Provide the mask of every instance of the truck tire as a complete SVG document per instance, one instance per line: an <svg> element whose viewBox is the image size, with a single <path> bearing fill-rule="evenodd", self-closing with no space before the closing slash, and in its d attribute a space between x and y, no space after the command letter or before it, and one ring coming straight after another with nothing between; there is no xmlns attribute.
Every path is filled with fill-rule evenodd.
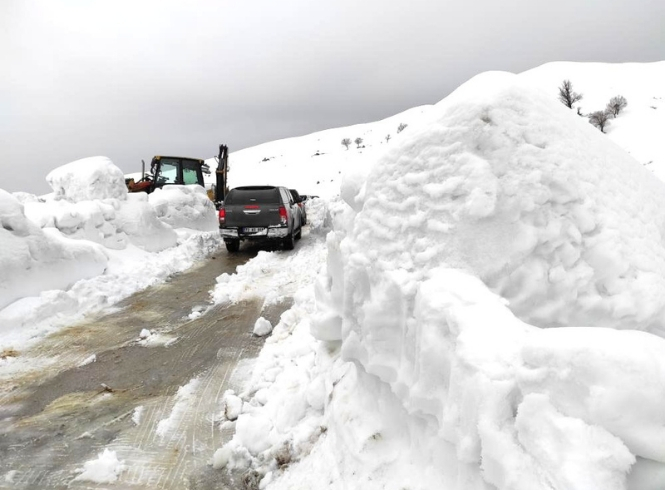
<svg viewBox="0 0 665 490"><path fill-rule="evenodd" d="M240 241L238 240L229 240L224 242L228 252L233 253L238 252L239 250L240 245Z"/></svg>
<svg viewBox="0 0 665 490"><path fill-rule="evenodd" d="M294 243L294 239L293 232L291 232L288 237L284 239L282 243L285 250L293 250L295 245Z"/></svg>

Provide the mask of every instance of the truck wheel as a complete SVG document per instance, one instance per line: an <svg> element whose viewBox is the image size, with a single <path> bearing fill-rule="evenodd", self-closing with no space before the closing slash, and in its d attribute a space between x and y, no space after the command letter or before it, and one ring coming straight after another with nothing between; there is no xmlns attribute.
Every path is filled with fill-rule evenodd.
<svg viewBox="0 0 665 490"><path fill-rule="evenodd" d="M225 241L225 244L228 252L233 253L238 252L240 245L240 241L238 240L228 240L230 241Z"/></svg>
<svg viewBox="0 0 665 490"><path fill-rule="evenodd" d="M294 232L290 233L288 237L284 239L282 243L285 250L293 250L294 248L294 238L293 233Z"/></svg>

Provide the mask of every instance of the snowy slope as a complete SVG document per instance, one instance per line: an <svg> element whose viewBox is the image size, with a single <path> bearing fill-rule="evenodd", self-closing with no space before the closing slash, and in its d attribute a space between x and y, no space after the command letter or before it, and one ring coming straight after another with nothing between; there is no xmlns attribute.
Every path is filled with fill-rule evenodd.
<svg viewBox="0 0 665 490"><path fill-rule="evenodd" d="M429 106L413 108L380 121L340 128L331 129L304 136L274 141L246 149L230 153L229 158L229 188L245 185L284 185L290 188L295 188L302 194L316 195L327 198L338 194L343 174L359 168L367 168L375 158L401 138L417 124L429 110ZM347 150L340 142L347 137L352 143ZM213 169L217 166L213 158L206 161ZM398 133L399 124L406 124L408 128ZM363 141L359 148L354 142L358 138L362 137ZM205 180L212 182L213 175ZM386 135L390 135L390 140L386 141Z"/></svg>
<svg viewBox="0 0 665 490"><path fill-rule="evenodd" d="M650 63L629 63L619 64L562 62L549 63L525 72L519 76L554 97L558 95L558 87L566 78L572 82L574 90L584 96L578 104L584 114L602 109L613 96L622 95L629 101L626 109L615 119L611 119L606 131L609 138L665 181L665 149L662 136L665 132L665 61Z"/></svg>
<svg viewBox="0 0 665 490"><path fill-rule="evenodd" d="M377 122L332 129L303 136L274 141L239 151L232 151L229 156L229 186L260 184L284 185L297 188L301 193L330 197L338 194L342 176L347 172L366 171L371 163L402 139L417 126L426 124L434 106L420 106ZM585 96L578 104L584 113L603 109L612 96L619 95L626 97L629 106L616 119L612 119L607 129L607 137L630 154L660 178L665 181L665 145L661 136L665 131L665 61L653 63L622 64L557 62L549 63L518 75L527 83L543 91L547 96L557 100L558 87L564 79L570 79L575 90ZM364 139L361 149L353 142L347 151L341 142L345 137L354 141L358 136ZM403 132L398 133L397 128L402 123L409 125ZM217 165L212 158L208 162L213 169ZM389 134L391 138L387 143L385 137Z"/></svg>

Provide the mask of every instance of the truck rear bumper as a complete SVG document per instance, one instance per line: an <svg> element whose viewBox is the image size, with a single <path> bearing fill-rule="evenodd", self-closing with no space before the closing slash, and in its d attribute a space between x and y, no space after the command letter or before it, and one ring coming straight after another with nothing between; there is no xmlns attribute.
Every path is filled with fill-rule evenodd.
<svg viewBox="0 0 665 490"><path fill-rule="evenodd" d="M220 233L223 239L253 240L264 240L281 239L287 237L289 234L288 227L267 227L260 231L249 233L244 233L237 228L220 228Z"/></svg>

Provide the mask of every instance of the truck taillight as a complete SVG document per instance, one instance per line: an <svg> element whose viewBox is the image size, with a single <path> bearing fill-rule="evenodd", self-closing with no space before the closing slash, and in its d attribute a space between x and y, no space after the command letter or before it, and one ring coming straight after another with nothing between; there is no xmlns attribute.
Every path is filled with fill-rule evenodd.
<svg viewBox="0 0 665 490"><path fill-rule="evenodd" d="M220 208L219 211L218 217L219 221L220 226L221 225L225 224L226 213L224 208Z"/></svg>
<svg viewBox="0 0 665 490"><path fill-rule="evenodd" d="M287 212L285 206L280 206L279 208L279 212L280 220L282 224L287 224Z"/></svg>

